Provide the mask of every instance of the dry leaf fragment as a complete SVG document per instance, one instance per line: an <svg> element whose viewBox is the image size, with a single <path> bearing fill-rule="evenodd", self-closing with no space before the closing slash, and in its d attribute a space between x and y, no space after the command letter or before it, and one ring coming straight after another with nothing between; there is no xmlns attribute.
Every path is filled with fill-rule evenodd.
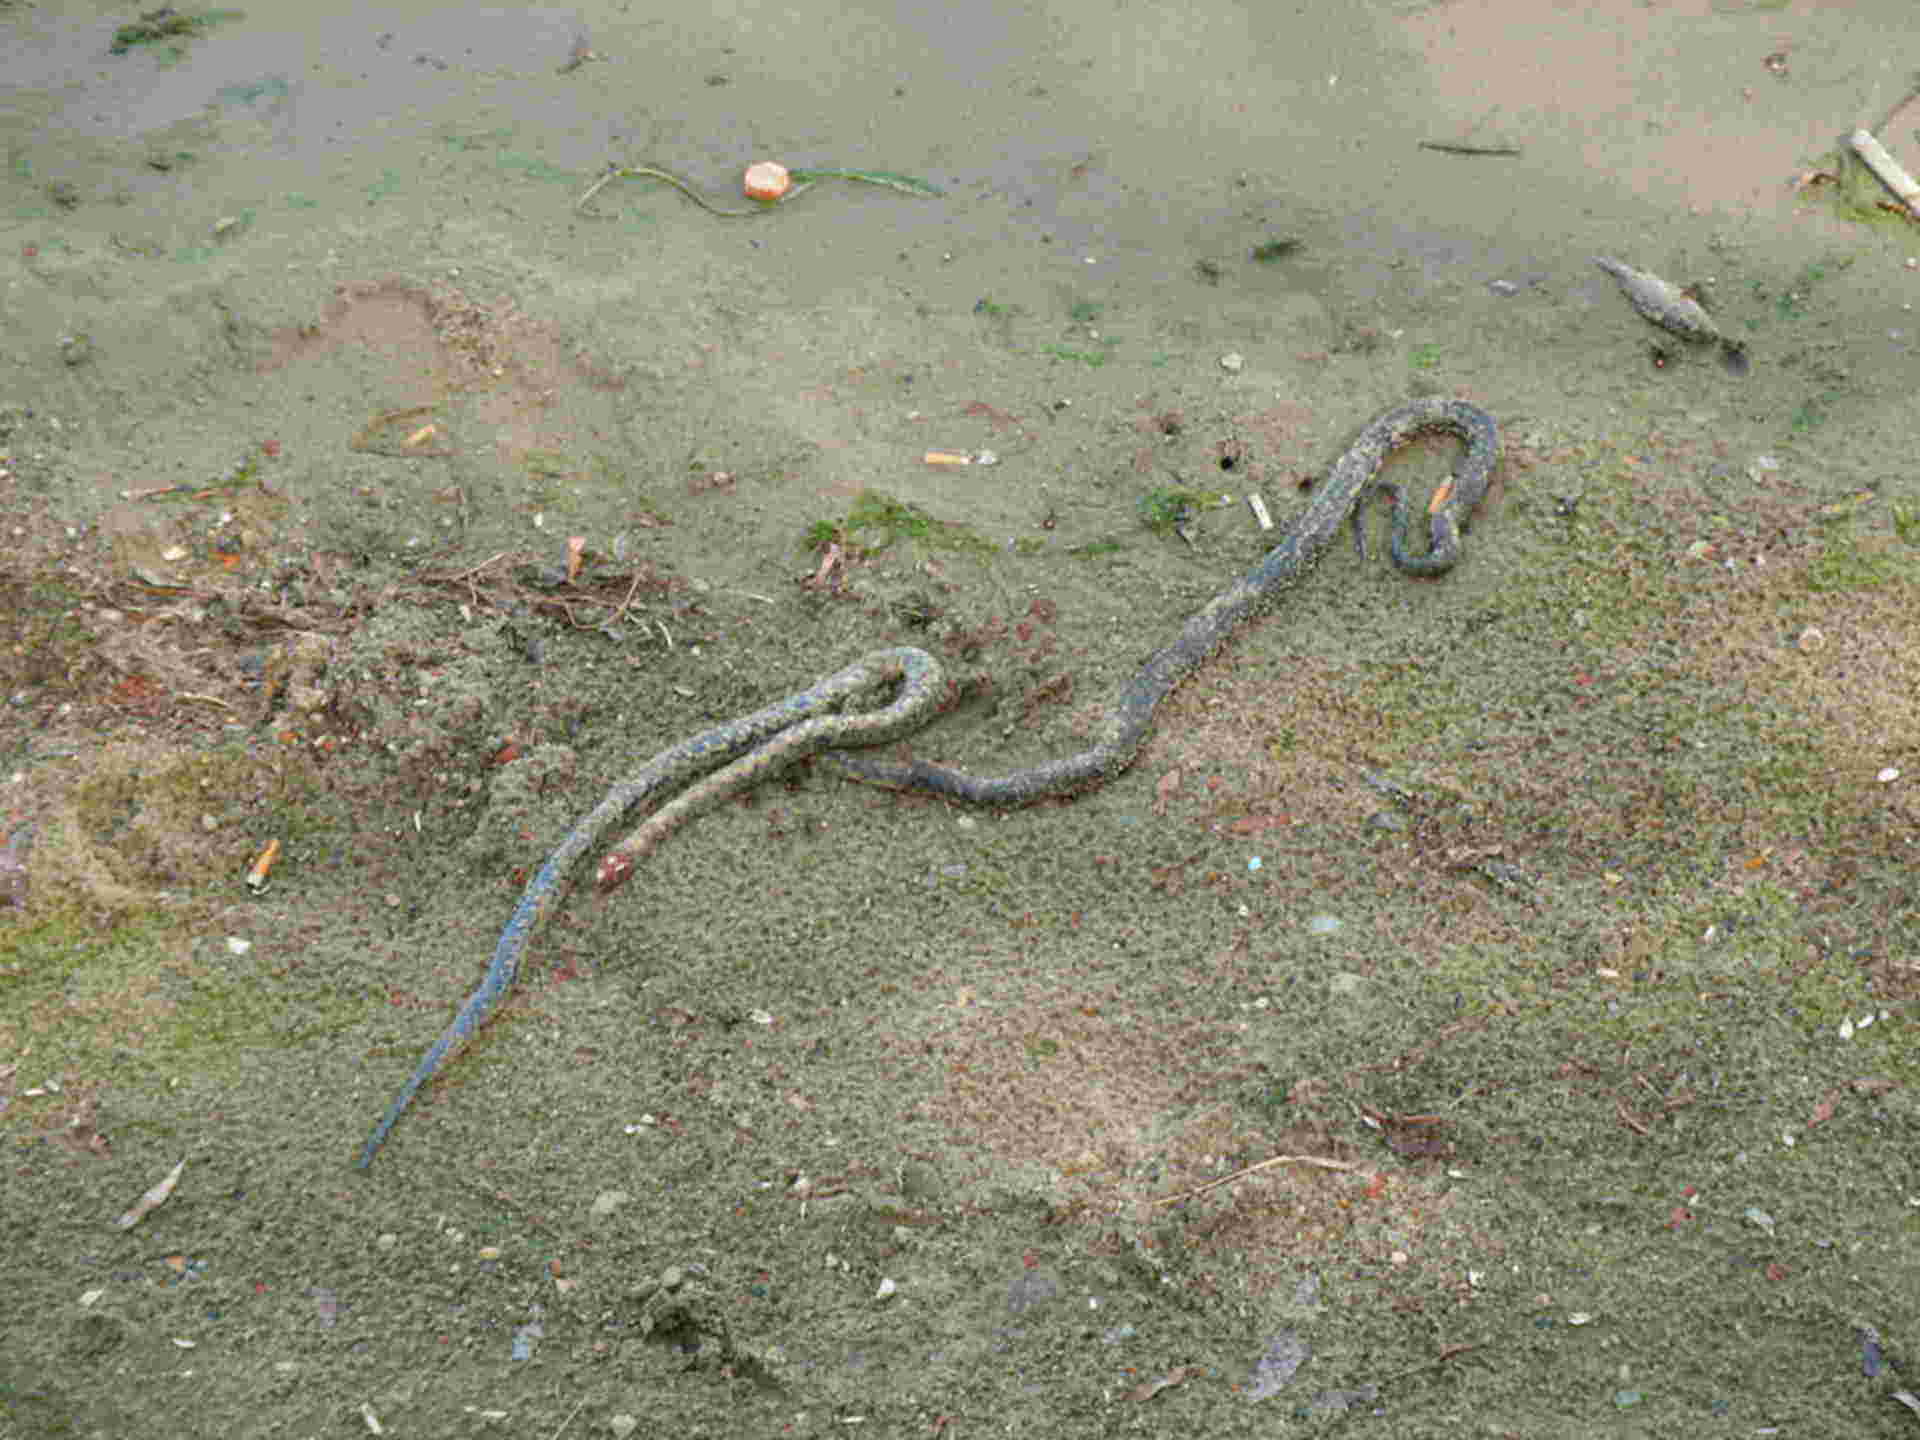
<svg viewBox="0 0 1920 1440"><path fill-rule="evenodd" d="M145 1193L130 1210L118 1218L115 1223L118 1228L130 1229L152 1210L162 1204L169 1198L184 1170L187 1159L183 1158L164 1178Z"/></svg>
<svg viewBox="0 0 1920 1440"><path fill-rule="evenodd" d="M87 1154L100 1158L109 1158L111 1151L107 1138L99 1133L95 1125L95 1104L90 1100L82 1103L69 1120L66 1128L55 1137L63 1144L80 1154Z"/></svg>
<svg viewBox="0 0 1920 1440"><path fill-rule="evenodd" d="M1151 1399L1162 1391L1181 1384L1204 1373L1203 1366L1192 1365L1179 1368L1162 1377L1144 1382L1129 1392L1129 1398L1136 1402L1144 1402Z"/></svg>
<svg viewBox="0 0 1920 1440"><path fill-rule="evenodd" d="M1646 1124L1627 1109L1623 1102L1617 1101L1616 1106L1618 1116L1624 1124L1641 1136L1650 1136L1650 1131Z"/></svg>
<svg viewBox="0 0 1920 1440"><path fill-rule="evenodd" d="M1169 799L1177 792L1183 778L1183 771L1177 766L1162 775L1155 785L1154 798L1151 808L1156 816L1166 816Z"/></svg>
<svg viewBox="0 0 1920 1440"><path fill-rule="evenodd" d="M838 542L828 544L817 569L811 576L803 577L800 582L803 588L826 589L833 585L833 575L836 569L844 567L845 559L844 553Z"/></svg>

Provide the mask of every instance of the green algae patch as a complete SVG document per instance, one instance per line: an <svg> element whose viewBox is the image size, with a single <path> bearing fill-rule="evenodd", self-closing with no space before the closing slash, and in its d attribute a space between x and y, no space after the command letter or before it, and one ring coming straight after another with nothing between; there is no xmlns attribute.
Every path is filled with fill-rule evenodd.
<svg viewBox="0 0 1920 1440"><path fill-rule="evenodd" d="M310 798L315 783L304 762L287 753L270 759L239 745L193 750L137 740L109 745L92 754L36 840L32 862L36 895L63 897L63 906L116 916L137 915L164 901L184 900L224 881L236 887L269 836L256 817L263 808L272 814L272 833L286 842L309 828L300 821L302 799Z"/></svg>
<svg viewBox="0 0 1920 1440"><path fill-rule="evenodd" d="M939 519L921 507L876 490L864 490L856 497L842 521L818 521L803 534L802 548L816 552L833 543L842 543L856 555L873 554L904 540L923 549L992 554L995 548L967 526Z"/></svg>
<svg viewBox="0 0 1920 1440"><path fill-rule="evenodd" d="M176 62L185 56L185 42L196 38L217 25L244 18L244 12L236 10L215 10L184 12L165 6L142 14L137 20L117 27L108 52L118 57L138 48L153 47L167 62Z"/></svg>
<svg viewBox="0 0 1920 1440"><path fill-rule="evenodd" d="M1902 574L1909 563L1895 555L1884 542L1843 534L1832 537L1807 568L1807 585L1810 590L1822 594L1867 589L1884 584Z"/></svg>
<svg viewBox="0 0 1920 1440"><path fill-rule="evenodd" d="M62 917L17 926L7 934L7 961L0 968L0 1048L10 1055L30 1056L31 1082L85 1091L110 1081L114 1086L161 1086L186 1068L200 1076L238 1058L236 1045L273 1039L244 986L195 956L168 917L151 913L101 929ZM32 1106L17 1112L30 1126Z"/></svg>

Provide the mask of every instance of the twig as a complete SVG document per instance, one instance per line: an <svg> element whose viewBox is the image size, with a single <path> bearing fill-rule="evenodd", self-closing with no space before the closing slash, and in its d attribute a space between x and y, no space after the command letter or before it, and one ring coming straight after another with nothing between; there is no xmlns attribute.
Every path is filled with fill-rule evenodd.
<svg viewBox="0 0 1920 1440"><path fill-rule="evenodd" d="M640 571L637 567L628 592L615 613L607 623L608 626L616 625L626 614L636 593L641 577Z"/></svg>
<svg viewBox="0 0 1920 1440"><path fill-rule="evenodd" d="M1916 83L1903 94L1878 122L1868 128L1874 135L1889 134L1904 110L1909 106L1920 100L1920 83ZM1920 82L1920 76L1916 76L1916 80Z"/></svg>
<svg viewBox="0 0 1920 1440"><path fill-rule="evenodd" d="M570 1413L554 1433L550 1440L559 1440L560 1436L567 1428L584 1407L586 1400L583 1398Z"/></svg>
<svg viewBox="0 0 1920 1440"><path fill-rule="evenodd" d="M445 578L447 583L455 583L459 581L469 579L507 556L508 552L498 552L493 556L468 570Z"/></svg>
<svg viewBox="0 0 1920 1440"><path fill-rule="evenodd" d="M584 212L587 205L602 189L616 179L621 178L622 173L618 165L610 163L606 171L596 183L576 201L575 209Z"/></svg>
<svg viewBox="0 0 1920 1440"><path fill-rule="evenodd" d="M1448 142L1418 141L1418 148L1450 154L1473 156L1515 157L1522 153L1519 147Z"/></svg>
<svg viewBox="0 0 1920 1440"><path fill-rule="evenodd" d="M1284 1164L1302 1164L1335 1171L1358 1172L1362 1167L1352 1163L1308 1155L1279 1155L1188 1190L1155 1200L1153 1204L1157 1206L1171 1204L1198 1196L1214 1189L1237 1181L1260 1171Z"/></svg>

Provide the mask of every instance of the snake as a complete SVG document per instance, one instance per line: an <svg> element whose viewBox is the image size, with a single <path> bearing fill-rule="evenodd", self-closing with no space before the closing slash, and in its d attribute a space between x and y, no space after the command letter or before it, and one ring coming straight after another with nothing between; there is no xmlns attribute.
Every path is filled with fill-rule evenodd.
<svg viewBox="0 0 1920 1440"><path fill-rule="evenodd" d="M977 806L1011 808L1096 786L1128 767L1144 742L1159 703L1254 616L1266 609L1313 567L1349 516L1363 552L1360 503L1376 486L1394 502L1390 552L1394 565L1405 573L1435 577L1453 568L1460 556L1460 538L1486 490L1499 454L1498 426L1487 412L1467 402L1443 397L1422 397L1388 410L1369 423L1337 462L1285 535L1255 566L1194 613L1173 641L1159 649L1122 685L1099 726L1095 743L1085 750L996 777L976 776L954 767L920 761L888 761L831 749L823 757L851 779L896 789L925 791ZM1393 451L1422 432L1450 432L1464 441L1467 450L1452 479L1437 490L1429 507L1430 537L1426 554L1414 554L1407 545L1413 510L1404 491L1378 481L1380 468Z"/></svg>
<svg viewBox="0 0 1920 1440"><path fill-rule="evenodd" d="M723 766L675 798L622 844L643 852L690 818L829 745L881 744L920 727L938 706L944 693L940 667L924 650L904 647L873 652L806 688L749 715L707 729L656 754L630 778L613 786L603 800L563 838L527 886L500 936L483 979L392 1100L362 1148L355 1167L365 1171L418 1092L491 1015L512 986L530 942L566 896L572 866L633 809L659 793ZM620 882L632 865L618 848L600 867L602 889ZM838 706L894 684L892 701L880 709L842 711Z"/></svg>
<svg viewBox="0 0 1920 1440"><path fill-rule="evenodd" d="M1498 427L1487 412L1464 401L1430 396L1394 407L1366 425L1280 541L1254 567L1211 600L1121 686L1090 749L996 777L978 777L956 768L917 761L876 761L843 746L879 746L918 730L944 703L947 689L938 663L922 649L905 647L876 651L808 687L747 716L709 728L658 753L608 795L565 836L527 886L501 934L484 978L390 1103L361 1150L355 1167L365 1171L412 1100L452 1054L482 1026L511 987L532 938L564 899L573 865L636 807L676 785L689 786L611 848L597 867L596 884L603 894L626 881L637 862L682 824L814 753L852 779L895 789L919 789L976 805L1009 808L1098 785L1128 767L1144 742L1160 702L1243 626L1310 570L1349 518L1364 557L1361 502L1376 488L1393 502L1389 557L1403 573L1437 577L1459 562L1461 538L1487 488L1499 451ZM1466 444L1466 456L1430 501L1428 551L1411 552L1412 507L1404 490L1379 480L1380 469L1392 451L1424 432L1451 432ZM841 706L894 685L893 700L877 710L845 710Z"/></svg>

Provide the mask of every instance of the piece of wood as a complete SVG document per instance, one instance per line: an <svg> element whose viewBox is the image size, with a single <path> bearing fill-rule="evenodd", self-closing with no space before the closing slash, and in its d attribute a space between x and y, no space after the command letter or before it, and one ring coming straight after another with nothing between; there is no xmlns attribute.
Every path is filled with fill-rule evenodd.
<svg viewBox="0 0 1920 1440"><path fill-rule="evenodd" d="M1861 128L1850 135L1849 146L1861 160L1901 202L1914 218L1920 219L1920 183L1913 178L1870 132Z"/></svg>

